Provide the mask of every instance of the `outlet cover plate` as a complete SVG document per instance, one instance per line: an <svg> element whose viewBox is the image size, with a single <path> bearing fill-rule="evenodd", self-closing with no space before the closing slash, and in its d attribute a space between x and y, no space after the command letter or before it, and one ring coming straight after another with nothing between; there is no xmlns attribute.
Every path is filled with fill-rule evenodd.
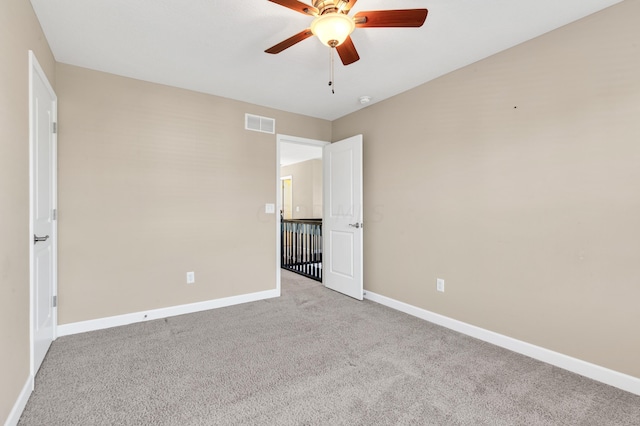
<svg viewBox="0 0 640 426"><path fill-rule="evenodd" d="M445 282L444 279L437 278L437 291L442 292L444 292L445 291L444 286L445 286Z"/></svg>
<svg viewBox="0 0 640 426"><path fill-rule="evenodd" d="M187 272L186 275L187 284L193 284L195 281L195 273L193 272Z"/></svg>

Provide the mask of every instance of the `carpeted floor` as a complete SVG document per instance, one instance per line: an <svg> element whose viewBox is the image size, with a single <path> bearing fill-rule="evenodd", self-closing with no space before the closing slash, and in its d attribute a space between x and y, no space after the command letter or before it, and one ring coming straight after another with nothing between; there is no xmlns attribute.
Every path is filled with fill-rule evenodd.
<svg viewBox="0 0 640 426"><path fill-rule="evenodd" d="M293 425L640 425L640 397L445 329L369 301L359 302L326 289L321 284L282 270L283 296L280 298L61 338L54 342L36 378L36 388L18 424L22 425Z"/></svg>

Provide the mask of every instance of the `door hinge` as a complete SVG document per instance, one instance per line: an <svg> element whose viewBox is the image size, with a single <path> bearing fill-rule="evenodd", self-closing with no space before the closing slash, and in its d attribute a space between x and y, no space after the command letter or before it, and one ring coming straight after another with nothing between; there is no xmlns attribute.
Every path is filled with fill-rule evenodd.
<svg viewBox="0 0 640 426"><path fill-rule="evenodd" d="M53 297L53 307L57 307L57 297L55 294Z"/></svg>
<svg viewBox="0 0 640 426"><path fill-rule="evenodd" d="M57 220L57 209L53 209L52 212L52 220Z"/></svg>
<svg viewBox="0 0 640 426"><path fill-rule="evenodd" d="M54 122L52 124L52 133L57 134L57 124L58 123Z"/></svg>

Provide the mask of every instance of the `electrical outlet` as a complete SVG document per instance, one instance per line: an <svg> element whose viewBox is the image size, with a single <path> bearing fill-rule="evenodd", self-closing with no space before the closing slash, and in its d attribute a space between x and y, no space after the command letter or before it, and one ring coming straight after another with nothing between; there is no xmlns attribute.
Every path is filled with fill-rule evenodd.
<svg viewBox="0 0 640 426"><path fill-rule="evenodd" d="M193 284L195 281L195 273L193 272L187 272L186 274L186 278L187 284Z"/></svg>
<svg viewBox="0 0 640 426"><path fill-rule="evenodd" d="M445 290L445 283L444 279L437 278L437 291L442 292L446 291Z"/></svg>

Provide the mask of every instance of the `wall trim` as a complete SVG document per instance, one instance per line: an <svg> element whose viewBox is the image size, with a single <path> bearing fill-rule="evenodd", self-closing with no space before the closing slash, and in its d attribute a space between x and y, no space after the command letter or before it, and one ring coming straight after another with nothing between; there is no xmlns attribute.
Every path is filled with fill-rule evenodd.
<svg viewBox="0 0 640 426"><path fill-rule="evenodd" d="M640 378L635 377L575 358L538 346L460 321L369 291L365 291L365 299L369 300L433 323L498 346L552 365L618 388L640 396Z"/></svg>
<svg viewBox="0 0 640 426"><path fill-rule="evenodd" d="M4 424L6 426L16 426L26 406L30 396L34 388L34 377L30 374L18 397Z"/></svg>
<svg viewBox="0 0 640 426"><path fill-rule="evenodd" d="M198 312L267 299L280 296L278 289L274 289L264 291L194 303L175 306L108 317L66 324L57 326L57 337L93 331L130 324Z"/></svg>

